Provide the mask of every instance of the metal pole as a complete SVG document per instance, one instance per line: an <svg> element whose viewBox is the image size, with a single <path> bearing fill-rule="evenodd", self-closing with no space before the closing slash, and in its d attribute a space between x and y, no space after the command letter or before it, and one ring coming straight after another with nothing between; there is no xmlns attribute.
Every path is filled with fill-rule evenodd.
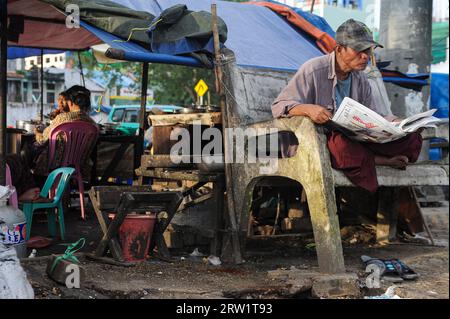
<svg viewBox="0 0 450 319"><path fill-rule="evenodd" d="M79 64L80 71L82 82L84 87L86 87L85 83L85 79L83 69L81 58L80 51L77 52L78 56Z"/></svg>
<svg viewBox="0 0 450 319"><path fill-rule="evenodd" d="M313 13L315 4L315 0L312 0L312 2L310 12Z"/></svg>
<svg viewBox="0 0 450 319"><path fill-rule="evenodd" d="M7 30L7 0L0 0L0 33L1 37L0 50L0 185L5 185L6 177L5 179L6 162L5 158L6 152L6 121L7 111L6 113L7 105L7 41L8 37Z"/></svg>
<svg viewBox="0 0 450 319"><path fill-rule="evenodd" d="M228 144L227 130L228 126L228 119L225 98L225 94L222 85L222 81L223 73L221 65L220 47L217 20L217 8L216 4L211 4L212 22L212 29L214 41L215 57L215 61L216 89L219 95L219 100L222 116L222 121L224 145L225 150L229 149ZM231 228L231 238L233 250L233 254L234 262L238 264L242 263L242 259L239 236L239 228L237 224L235 204L233 195L231 167L230 163L225 163L225 180L226 184L227 210Z"/></svg>
<svg viewBox="0 0 450 319"><path fill-rule="evenodd" d="M41 59L40 78L40 89L41 95L40 102L41 100L40 117L40 121L43 122L43 117L44 107L43 103L44 99L44 66L43 49L41 49L41 53L40 55Z"/></svg>

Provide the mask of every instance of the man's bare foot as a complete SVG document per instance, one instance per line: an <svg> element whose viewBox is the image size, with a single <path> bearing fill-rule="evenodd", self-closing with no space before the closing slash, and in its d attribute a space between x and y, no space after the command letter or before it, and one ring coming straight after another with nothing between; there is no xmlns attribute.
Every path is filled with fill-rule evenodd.
<svg viewBox="0 0 450 319"><path fill-rule="evenodd" d="M380 156L376 156L375 159L375 163L376 165L387 166L403 170L405 170L407 165L408 165L409 161L408 157L400 155L399 156L395 156L391 158L384 157Z"/></svg>

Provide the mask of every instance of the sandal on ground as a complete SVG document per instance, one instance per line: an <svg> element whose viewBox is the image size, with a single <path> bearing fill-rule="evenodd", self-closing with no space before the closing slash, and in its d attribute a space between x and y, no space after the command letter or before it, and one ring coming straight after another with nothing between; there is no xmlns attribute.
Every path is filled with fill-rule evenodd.
<svg viewBox="0 0 450 319"><path fill-rule="evenodd" d="M394 264L394 265L401 276L404 280L414 280L418 278L420 276L419 275L400 260L398 259L394 259L390 261Z"/></svg>
<svg viewBox="0 0 450 319"><path fill-rule="evenodd" d="M401 275L401 274L396 267L394 263L390 260L385 260L374 258L367 256L364 255L360 257L362 261L366 266L371 265L376 265L380 270L380 275L384 280L395 283L404 281Z"/></svg>

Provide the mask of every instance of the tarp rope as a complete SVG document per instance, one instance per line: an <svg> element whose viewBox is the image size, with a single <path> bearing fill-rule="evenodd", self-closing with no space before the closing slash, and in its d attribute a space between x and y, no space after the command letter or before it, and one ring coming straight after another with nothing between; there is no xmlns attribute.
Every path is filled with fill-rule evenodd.
<svg viewBox="0 0 450 319"><path fill-rule="evenodd" d="M145 28L135 28L131 29L131 31L127 40L114 40L111 42L128 42L130 41L133 34L133 32L138 31L146 31L157 25L163 19L158 19L158 20L151 24L149 27Z"/></svg>

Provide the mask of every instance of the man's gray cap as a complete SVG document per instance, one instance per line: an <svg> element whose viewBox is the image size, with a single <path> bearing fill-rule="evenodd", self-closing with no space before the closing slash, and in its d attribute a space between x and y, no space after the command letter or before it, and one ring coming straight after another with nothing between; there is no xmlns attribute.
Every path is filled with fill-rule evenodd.
<svg viewBox="0 0 450 319"><path fill-rule="evenodd" d="M336 42L341 45L349 47L359 52L364 51L371 47L379 47L383 48L383 46L373 40L373 35L369 28L363 23L350 18L339 27L336 32Z"/></svg>

